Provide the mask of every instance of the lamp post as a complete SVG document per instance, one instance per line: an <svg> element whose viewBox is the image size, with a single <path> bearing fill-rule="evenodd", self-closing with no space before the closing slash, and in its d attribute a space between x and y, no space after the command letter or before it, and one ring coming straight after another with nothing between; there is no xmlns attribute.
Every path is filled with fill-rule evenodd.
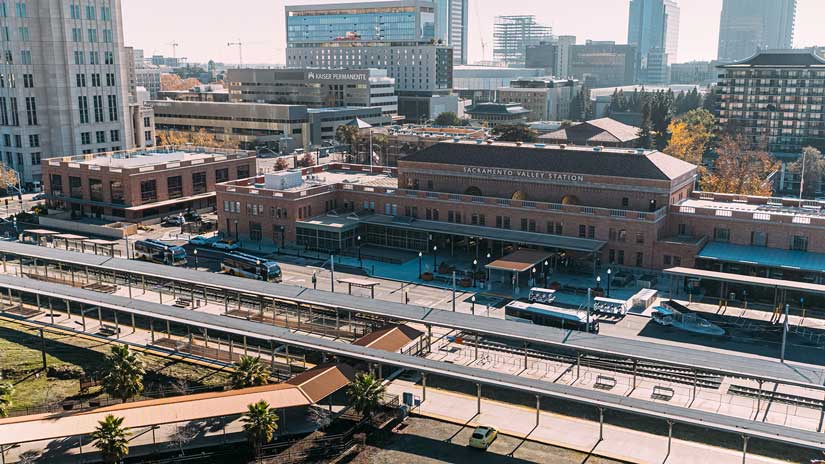
<svg viewBox="0 0 825 464"><path fill-rule="evenodd" d="M361 253L361 237L359 234L357 237L358 255L359 264L363 263L362 262Z"/></svg>
<svg viewBox="0 0 825 464"><path fill-rule="evenodd" d="M611 279L612 270L609 267L606 272L607 272L607 295L608 299L610 297Z"/></svg>
<svg viewBox="0 0 825 464"><path fill-rule="evenodd" d="M196 248L193 252L194 257L195 261L195 269L198 269L199 265L198 264L198 251Z"/></svg>
<svg viewBox="0 0 825 464"><path fill-rule="evenodd" d="M490 270L488 266L487 268L487 277L486 281L489 289L491 285L490 278ZM491 261L491 253L488 251L486 255L486 264L489 265Z"/></svg>
<svg viewBox="0 0 825 464"><path fill-rule="evenodd" d="M437 267L437 263L436 265L437 257L437 245L434 245L433 248L433 273L438 272L436 271Z"/></svg>
<svg viewBox="0 0 825 464"><path fill-rule="evenodd" d="M238 241L239 239L239 224L238 220L234 220L235 230L235 240Z"/></svg>
<svg viewBox="0 0 825 464"><path fill-rule="evenodd" d="M532 285L535 285L535 283L536 269L534 266L531 271L531 275Z"/></svg>
<svg viewBox="0 0 825 464"><path fill-rule="evenodd" d="M423 253L421 252L418 253L419 261L419 271L418 278L421 279L422 277L422 263Z"/></svg>
<svg viewBox="0 0 825 464"><path fill-rule="evenodd" d="M596 289L600 289L601 276L597 276L596 279Z"/></svg>
<svg viewBox="0 0 825 464"><path fill-rule="evenodd" d="M476 297L474 294L471 298L471 314L474 315L474 306L476 301Z"/></svg>
<svg viewBox="0 0 825 464"><path fill-rule="evenodd" d="M475 281L477 269L478 260L474 258L473 263L473 269L472 282L472 286L475 287Z"/></svg>
<svg viewBox="0 0 825 464"><path fill-rule="evenodd" d="M544 282L544 288L548 288L548 279L549 275L548 264L549 264L547 260L545 260L543 264Z"/></svg>

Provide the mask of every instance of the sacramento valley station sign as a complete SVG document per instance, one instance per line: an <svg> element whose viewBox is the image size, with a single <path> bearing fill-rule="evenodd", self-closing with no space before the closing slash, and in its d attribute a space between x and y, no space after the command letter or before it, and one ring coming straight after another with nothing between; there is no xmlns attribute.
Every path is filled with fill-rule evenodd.
<svg viewBox="0 0 825 464"><path fill-rule="evenodd" d="M475 177L496 178L515 178L553 182L558 181L579 183L584 182L584 175L529 170L500 168L476 167L469 167L465 166L463 169L463 174Z"/></svg>

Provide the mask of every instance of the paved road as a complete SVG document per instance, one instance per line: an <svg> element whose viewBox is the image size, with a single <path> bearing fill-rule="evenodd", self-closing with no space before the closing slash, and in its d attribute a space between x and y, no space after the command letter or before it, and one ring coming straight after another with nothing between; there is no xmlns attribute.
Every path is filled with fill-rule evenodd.
<svg viewBox="0 0 825 464"><path fill-rule="evenodd" d="M367 462L377 464L390 464L403 463L416 464L449 463L467 463L482 464L505 463L509 464L528 463L578 464L585 462L592 464L610 464L620 462L591 456L589 459L586 454L501 435L486 452L466 446L472 432L471 428L424 418L409 418L405 429L395 436L394 440L381 449L373 448L356 462ZM512 457L506 455L513 452ZM444 441L451 438L451 442Z"/></svg>

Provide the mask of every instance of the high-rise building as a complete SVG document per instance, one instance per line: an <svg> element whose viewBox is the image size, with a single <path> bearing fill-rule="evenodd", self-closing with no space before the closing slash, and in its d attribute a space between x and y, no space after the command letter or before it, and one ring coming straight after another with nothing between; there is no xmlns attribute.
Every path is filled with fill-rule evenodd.
<svg viewBox="0 0 825 464"><path fill-rule="evenodd" d="M724 0L721 17L718 50L718 60L722 62L730 62L747 58L751 56L760 50L771 49L788 49L792 47L796 8L796 0Z"/></svg>
<svg viewBox="0 0 825 464"><path fill-rule="evenodd" d="M630 5L628 32L628 44L637 46L637 62L642 81L653 83L667 83L661 80L667 76L667 64L677 61L680 9L675 0L631 0Z"/></svg>
<svg viewBox="0 0 825 464"><path fill-rule="evenodd" d="M573 45L569 47L568 71L566 75L580 80L589 88L631 85L636 82L636 47L632 45L618 44L612 41L592 41L588 40L585 44Z"/></svg>
<svg viewBox="0 0 825 464"><path fill-rule="evenodd" d="M526 60L526 48L531 45L536 45L544 41L550 41L552 37L552 27L538 24L534 15L518 15L514 16L499 16L495 17L494 34L494 48L493 53L494 59L501 61L507 66L524 67Z"/></svg>
<svg viewBox="0 0 825 464"><path fill-rule="evenodd" d="M510 86L498 89L498 97L500 102L511 103L516 103L529 111L528 121L538 121L545 120L556 121L569 118L571 101L581 92L581 85L577 79L533 78L531 79L517 79L510 82Z"/></svg>
<svg viewBox="0 0 825 464"><path fill-rule="evenodd" d="M394 78L398 97L398 112L409 120L418 121L430 119L445 111L457 112L458 99L452 92L453 49L449 45L438 43L435 33L434 3L422 0L398 0L383 2L289 6L285 7L287 44L286 54L287 66L293 68L311 68L386 69L389 76Z"/></svg>
<svg viewBox="0 0 825 464"><path fill-rule="evenodd" d="M469 0L433 0L435 7L435 37L453 48L453 61L454 65L463 65L467 63L467 40L468 6Z"/></svg>
<svg viewBox="0 0 825 464"><path fill-rule="evenodd" d="M718 66L724 74L719 80L720 97L718 115L720 125L730 125L740 128L743 134L759 145L766 141L770 152L781 159L797 158L803 147L810 145L825 150L825 67L825 60L810 50L791 50L761 52L745 60Z"/></svg>
<svg viewBox="0 0 825 464"><path fill-rule="evenodd" d="M0 3L1 26L4 42L3 58L0 62L0 133L3 139L2 162L19 173L24 186L37 186L42 182L41 160L49 157L117 150L130 147L133 140L129 109L128 76L124 50L120 0L99 0L83 2L59 2L55 0L29 0Z"/></svg>

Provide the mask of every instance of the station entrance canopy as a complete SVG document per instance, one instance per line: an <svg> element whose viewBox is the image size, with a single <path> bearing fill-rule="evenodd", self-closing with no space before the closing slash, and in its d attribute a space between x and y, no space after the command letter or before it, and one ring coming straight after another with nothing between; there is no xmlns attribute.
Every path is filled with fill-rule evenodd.
<svg viewBox="0 0 825 464"><path fill-rule="evenodd" d="M447 222L419 220L413 218L382 215L371 215L360 219L361 223L432 233L473 237L510 243L538 246L590 253L598 252L605 245L605 241L539 233Z"/></svg>
<svg viewBox="0 0 825 464"><path fill-rule="evenodd" d="M665 274L691 278L707 279L722 282L746 285L750 285L781 290L788 290L816 294L825 295L825 285L804 282L785 280L745 275L680 267L676 267L663 270Z"/></svg>
<svg viewBox="0 0 825 464"><path fill-rule="evenodd" d="M538 250L523 249L518 250L492 262L484 267L493 270L507 271L520 273L527 271L546 260L551 255L547 252Z"/></svg>

